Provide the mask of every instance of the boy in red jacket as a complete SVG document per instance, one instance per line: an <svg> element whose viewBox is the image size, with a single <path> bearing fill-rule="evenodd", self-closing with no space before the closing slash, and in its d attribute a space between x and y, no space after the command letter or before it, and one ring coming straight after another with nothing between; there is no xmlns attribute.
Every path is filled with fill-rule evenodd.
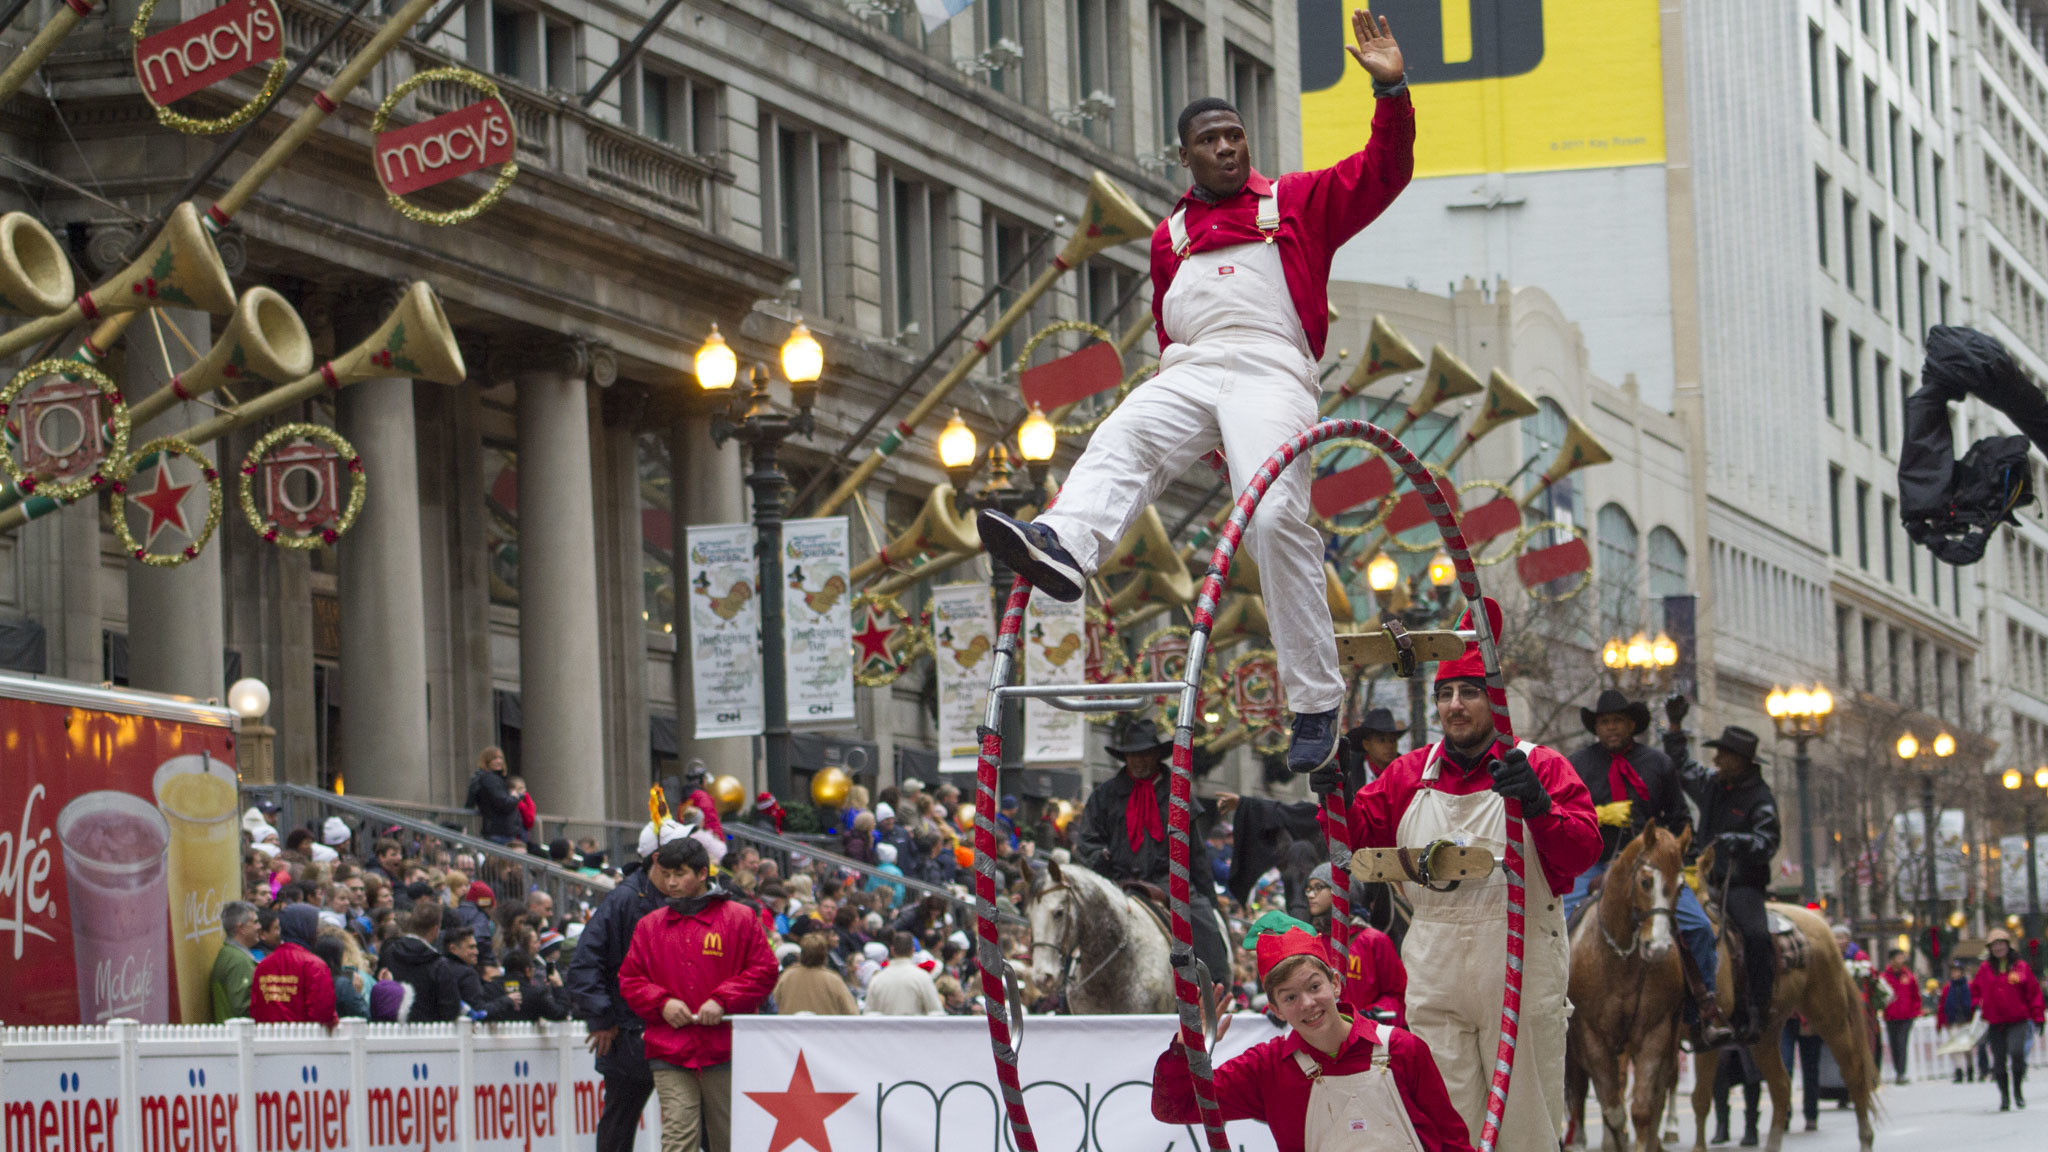
<svg viewBox="0 0 2048 1152"><path fill-rule="evenodd" d="M2028 964L2016 954L2010 933L1996 928L1987 935L1987 957L1971 981L1970 991L1978 1012L1988 1027L1984 1042L1993 1055L1993 1074L2001 1093L2000 1111L2008 1111L2014 1103L2025 1109L2022 1085L2026 1072L2026 1055L2030 1037L2028 1023L2037 1029L2044 1025L2044 1003L2042 985Z"/></svg>
<svg viewBox="0 0 2048 1152"><path fill-rule="evenodd" d="M279 915L282 943L256 966L251 987L250 1018L258 1023L313 1022L332 1028L339 1024L332 972L310 949L319 928L319 910L310 904L298 903L287 905Z"/></svg>
<svg viewBox="0 0 2048 1152"><path fill-rule="evenodd" d="M1918 981L1908 962L1908 954L1903 950L1893 949L1880 976L1893 994L1883 1013L1887 1045L1890 1049L1897 1084L1906 1085L1907 1046L1913 1022L1922 1014L1922 999Z"/></svg>
<svg viewBox="0 0 2048 1152"><path fill-rule="evenodd" d="M710 861L704 844L686 837L660 846L655 861L676 878L680 895L639 921L618 976L621 996L647 1024L643 1041L660 1104L663 1152L696 1152L705 1136L713 1152L726 1152L730 1145L732 1036L728 1015L753 1012L770 996L779 967L756 918L747 908L708 888Z"/></svg>
<svg viewBox="0 0 2048 1152"><path fill-rule="evenodd" d="M1467 1129L1426 1046L1410 1033L1369 1019L1340 1000L1334 959L1310 925L1276 911L1260 918L1248 943L1255 946L1259 979L1271 1007L1292 1029L1288 1035L1261 1043L1214 1069L1213 1086L1223 1120L1254 1119L1266 1123L1280 1152L1402 1149L1406 1152L1470 1152ZM1182 1042L1177 1035L1155 1064L1152 1101L1154 1119L1171 1125L1201 1122ZM1230 1016L1217 1021L1217 1040L1227 1032Z"/></svg>

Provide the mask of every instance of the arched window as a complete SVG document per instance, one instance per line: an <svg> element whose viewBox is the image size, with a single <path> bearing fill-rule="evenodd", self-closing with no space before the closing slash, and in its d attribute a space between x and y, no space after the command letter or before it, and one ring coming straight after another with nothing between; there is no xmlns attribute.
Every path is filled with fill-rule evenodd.
<svg viewBox="0 0 2048 1152"><path fill-rule="evenodd" d="M1650 595L1657 598L1685 594L1688 589L1687 550L1676 533L1664 526L1658 526L1649 533L1647 547Z"/></svg>
<svg viewBox="0 0 2048 1152"><path fill-rule="evenodd" d="M1612 623L1624 638L1640 626L1639 579L1637 571L1639 537L1633 520L1619 505L1611 503L1600 508L1597 518L1597 575L1602 620Z"/></svg>
<svg viewBox="0 0 2048 1152"><path fill-rule="evenodd" d="M1539 472L1547 466L1567 437L1567 418L1562 408L1550 398L1538 398L1538 412L1520 422L1523 457L1538 456L1538 461L1532 469ZM1531 507L1538 519L1577 523L1574 479L1567 477L1543 491ZM1533 542L1534 548L1559 541L1554 537Z"/></svg>

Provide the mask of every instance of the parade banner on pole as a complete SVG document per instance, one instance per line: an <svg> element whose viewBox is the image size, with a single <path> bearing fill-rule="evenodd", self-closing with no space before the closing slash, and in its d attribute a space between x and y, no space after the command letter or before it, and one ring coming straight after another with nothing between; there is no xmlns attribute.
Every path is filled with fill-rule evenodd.
<svg viewBox="0 0 2048 1152"><path fill-rule="evenodd" d="M0 730L8 734L0 768L0 1020L21 1025L97 1024L119 1017L150 1024L210 1021L209 975L222 942L220 905L241 895L242 877L232 712L167 697L144 697L68 684L0 677Z"/></svg>
<svg viewBox="0 0 2048 1152"><path fill-rule="evenodd" d="M1072 684L1084 681L1086 609L1084 601L1064 603L1043 595L1032 597L1024 625L1025 684ZM1077 763L1085 757L1085 719L1082 714L1060 709L1043 700L1030 699L1025 704L1025 736L1023 760L1028 763Z"/></svg>
<svg viewBox="0 0 2048 1152"><path fill-rule="evenodd" d="M2006 835L2000 839L1999 875L2003 902L2006 914L2025 913L2029 910L2029 892L2026 873L2027 853L2025 837L2018 835ZM2036 890L2044 903L2048 905L2048 833L2035 836L2035 866Z"/></svg>
<svg viewBox="0 0 2048 1152"><path fill-rule="evenodd" d="M784 642L789 720L794 724L827 723L842 725L855 720L854 707L849 570L848 522L845 516L784 522L785 616Z"/></svg>
<svg viewBox="0 0 2048 1152"><path fill-rule="evenodd" d="M1925 865L1927 849L1923 836L1924 820L1921 811L1895 813L1892 824L1891 852L1895 861L1900 898L1917 901L1926 899ZM1940 900L1963 900L1966 894L1964 845L1965 815L1960 809L1944 809L1937 814L1934 851L1936 891Z"/></svg>
<svg viewBox="0 0 2048 1152"><path fill-rule="evenodd" d="M756 581L755 528L749 523L688 527L686 535L688 557L689 643L695 716L696 739L759 735L765 729Z"/></svg>
<svg viewBox="0 0 2048 1152"><path fill-rule="evenodd" d="M848 1152L1009 1152L1018 1146L1004 1119L985 1021L977 1017L734 1017L732 1152L769 1152L793 1147ZM1020 1066L1023 1091L1039 1148L1197 1152L1206 1146L1200 1128L1159 1124L1149 1113L1153 1067L1176 1030L1173 1016L1034 1016L1027 1022ZM1282 1033L1261 1015L1240 1013L1217 1048L1217 1064ZM1267 1127L1254 1121L1227 1125L1232 1149L1262 1152L1276 1148Z"/></svg>
<svg viewBox="0 0 2048 1152"><path fill-rule="evenodd" d="M932 588L930 603L932 641L938 688L938 736L941 771L971 771L979 754L978 729L984 717L995 637L989 588L984 582Z"/></svg>

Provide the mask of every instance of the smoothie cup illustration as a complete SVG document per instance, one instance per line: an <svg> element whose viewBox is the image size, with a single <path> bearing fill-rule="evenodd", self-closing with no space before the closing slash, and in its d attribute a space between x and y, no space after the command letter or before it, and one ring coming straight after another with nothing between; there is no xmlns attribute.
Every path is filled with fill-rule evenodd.
<svg viewBox="0 0 2048 1152"><path fill-rule="evenodd" d="M170 973L166 951L168 911L166 859L171 834L162 815L142 797L118 791L93 791L75 798L60 811L56 826L65 866L81 1024L96 1024L118 1017L150 1023L170 1022Z"/></svg>
<svg viewBox="0 0 2048 1152"><path fill-rule="evenodd" d="M211 1021L210 973L223 939L219 914L224 903L240 898L243 884L237 816L238 782L234 767L203 753L176 757L161 764L153 778L158 808L169 829L169 879L167 901L170 917L175 983L181 1023L201 1023Z"/></svg>

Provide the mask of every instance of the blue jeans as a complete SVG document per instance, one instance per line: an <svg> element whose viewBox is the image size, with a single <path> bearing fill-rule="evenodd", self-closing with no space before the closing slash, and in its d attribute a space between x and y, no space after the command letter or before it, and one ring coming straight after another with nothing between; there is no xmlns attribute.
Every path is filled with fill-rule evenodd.
<svg viewBox="0 0 2048 1152"><path fill-rule="evenodd" d="M1707 994L1712 995L1716 991L1717 957L1715 932L1690 886L1681 882L1674 902L1674 921L1679 938L1698 966ZM1569 920L1579 905L1587 899L1591 883L1607 871L1608 863L1599 863L1592 866L1575 880L1572 890L1563 897L1564 916Z"/></svg>

